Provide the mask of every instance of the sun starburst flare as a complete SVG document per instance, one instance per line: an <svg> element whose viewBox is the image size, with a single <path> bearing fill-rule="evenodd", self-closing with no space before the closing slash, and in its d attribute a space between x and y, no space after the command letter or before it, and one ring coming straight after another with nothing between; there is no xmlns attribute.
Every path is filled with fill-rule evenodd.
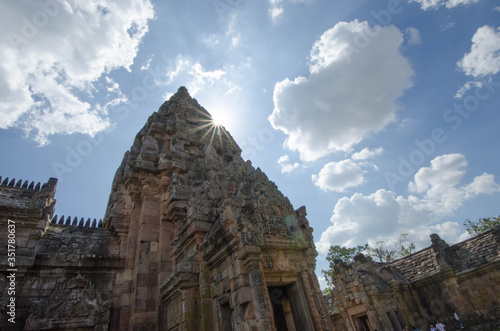
<svg viewBox="0 0 500 331"><path fill-rule="evenodd" d="M200 140L202 141L208 137L209 137L209 145L214 147L214 141L218 140L220 147L223 147L223 142L222 135L226 136L227 139L232 139L224 127L220 122L220 118L215 118L211 116L207 116L207 114L200 112L200 115L202 115L202 118L200 118L201 125L195 128L194 128L192 132L203 130L207 130L203 135Z"/></svg>

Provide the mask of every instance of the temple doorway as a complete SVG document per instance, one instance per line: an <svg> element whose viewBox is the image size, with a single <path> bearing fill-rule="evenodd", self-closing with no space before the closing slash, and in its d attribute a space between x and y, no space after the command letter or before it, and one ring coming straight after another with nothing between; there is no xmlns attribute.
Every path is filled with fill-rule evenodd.
<svg viewBox="0 0 500 331"><path fill-rule="evenodd" d="M277 331L291 331L287 324L287 315L291 315L290 307L287 290L285 286L277 286L273 287L269 287L269 293L271 301L275 326ZM293 326L292 330L295 330L293 319L293 316L291 316L292 327Z"/></svg>
<svg viewBox="0 0 500 331"><path fill-rule="evenodd" d="M360 331L369 331L371 330L369 324L368 316L367 315L357 316L356 318L358 329Z"/></svg>
<svg viewBox="0 0 500 331"><path fill-rule="evenodd" d="M276 326L277 331L305 331L314 330L314 328L303 289L300 282L293 282L293 283L286 285L268 287L273 313L275 328Z"/></svg>

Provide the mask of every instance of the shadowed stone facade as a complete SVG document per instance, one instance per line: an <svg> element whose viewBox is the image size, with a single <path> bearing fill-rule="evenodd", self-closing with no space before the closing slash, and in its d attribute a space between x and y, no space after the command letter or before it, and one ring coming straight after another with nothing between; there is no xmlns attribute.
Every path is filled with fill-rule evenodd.
<svg viewBox="0 0 500 331"><path fill-rule="evenodd" d="M16 325L8 322L10 274L0 269L0 329L6 330L258 330L332 330L332 324L314 272L316 253L304 206L296 210L259 168L255 169L240 157L241 150L224 128L213 125L209 114L182 88L152 116L137 136L116 172L104 221L99 222L68 217L54 217L56 179L52 178L42 187L8 182L0 187L0 227L7 230L8 220L15 221L16 245L15 279ZM0 259L2 266L7 265L8 249L7 236L1 236Z"/></svg>
<svg viewBox="0 0 500 331"><path fill-rule="evenodd" d="M77 219L60 217L60 224L56 224L57 218L53 217L55 202L54 198L57 181L54 177L42 185L10 181L6 177L0 186L0 224L2 231L0 242L0 264L3 268L0 272L0 330L107 330L110 318L113 283L119 270L123 268L124 259L119 256L118 243L110 231L99 227L96 221L79 224ZM10 309L11 298L15 299L15 310ZM8 260L11 253L14 252L14 260ZM12 318L15 323L8 322Z"/></svg>
<svg viewBox="0 0 500 331"><path fill-rule="evenodd" d="M334 270L332 298L330 304L334 330L354 330L358 331L387 330L402 330L406 325L416 327L420 330L426 330L438 320L446 325L446 330L459 330L459 325L452 316L454 310L460 315L468 330L500 330L500 225L493 230L486 232L468 240L449 246L437 235L431 235L432 246L390 263L378 263L360 253L352 264L337 263Z"/></svg>

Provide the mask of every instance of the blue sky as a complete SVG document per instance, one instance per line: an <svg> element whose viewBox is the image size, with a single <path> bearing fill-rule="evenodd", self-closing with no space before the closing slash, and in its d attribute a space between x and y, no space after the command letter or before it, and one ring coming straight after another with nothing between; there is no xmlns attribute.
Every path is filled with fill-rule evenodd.
<svg viewBox="0 0 500 331"><path fill-rule="evenodd" d="M46 183L49 177L58 177L56 214L101 219L104 215L114 173L147 118L182 84L232 135L243 150L242 156L261 168L297 208L306 205L318 250L318 270L326 267L324 256L330 245L355 245L395 240L402 231L421 248L430 245L429 234L436 233L451 243L465 239L463 220L499 215L500 179L499 163L500 119L498 115L500 100L500 3L486 0L340 1L307 0L109 1L3 1L0 3L0 42L0 176Z"/></svg>

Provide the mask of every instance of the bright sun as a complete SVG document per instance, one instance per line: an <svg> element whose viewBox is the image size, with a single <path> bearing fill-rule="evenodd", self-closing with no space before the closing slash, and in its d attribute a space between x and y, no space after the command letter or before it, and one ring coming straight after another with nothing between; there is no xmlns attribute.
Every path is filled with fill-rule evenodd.
<svg viewBox="0 0 500 331"><path fill-rule="evenodd" d="M229 130L234 123L234 115L230 108L226 105L222 106L219 105L218 107L207 108L211 114L213 122L213 125L218 126L223 126L227 129Z"/></svg>
<svg viewBox="0 0 500 331"><path fill-rule="evenodd" d="M220 112L215 112L211 114L212 116L212 121L213 125L218 126L223 126L224 124L224 117L222 113Z"/></svg>
<svg viewBox="0 0 500 331"><path fill-rule="evenodd" d="M234 130L238 130L237 126L240 121L239 118L237 118L235 110L236 108L231 102L227 102L221 103L220 100L214 98L210 100L204 100L205 104L207 104L206 109L211 114L212 120L212 125L217 126L222 126L229 131Z"/></svg>

